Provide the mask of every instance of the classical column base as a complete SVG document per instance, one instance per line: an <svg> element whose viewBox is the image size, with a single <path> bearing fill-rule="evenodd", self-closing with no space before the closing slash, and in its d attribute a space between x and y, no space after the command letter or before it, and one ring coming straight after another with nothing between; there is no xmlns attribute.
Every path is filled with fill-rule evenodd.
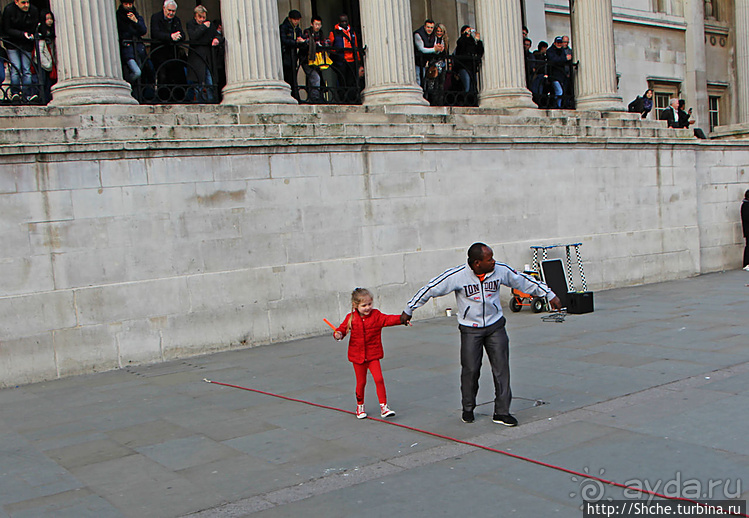
<svg viewBox="0 0 749 518"><path fill-rule="evenodd" d="M429 106L428 100L424 99L422 89L414 85L394 85L392 86L381 86L370 88L365 88L362 93L363 105L408 105Z"/></svg>
<svg viewBox="0 0 749 518"><path fill-rule="evenodd" d="M521 88L509 88L487 92L481 92L479 95L479 106L483 108L532 109L538 108L532 100L532 95L527 89Z"/></svg>
<svg viewBox="0 0 749 518"><path fill-rule="evenodd" d="M626 107L625 107L621 97L610 95L595 95L593 96L576 97L575 102L575 110L581 111L619 112L626 111Z"/></svg>
<svg viewBox="0 0 749 518"><path fill-rule="evenodd" d="M102 78L79 78L68 80L63 80L52 87L53 100L48 105L53 106L69 106L111 104L122 104L127 105L138 104L137 100L131 96L131 86L123 80Z"/></svg>
<svg viewBox="0 0 749 518"><path fill-rule="evenodd" d="M247 83L228 85L223 89L223 99L221 104L230 105L263 104L298 104L297 100L291 96L291 89L289 85L283 81L269 80L264 81L255 81Z"/></svg>

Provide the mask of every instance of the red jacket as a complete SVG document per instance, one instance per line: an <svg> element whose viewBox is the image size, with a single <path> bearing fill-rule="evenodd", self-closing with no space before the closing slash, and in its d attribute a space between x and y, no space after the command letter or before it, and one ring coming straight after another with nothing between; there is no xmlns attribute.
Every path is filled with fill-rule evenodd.
<svg viewBox="0 0 749 518"><path fill-rule="evenodd" d="M381 313L378 309L373 309L367 317L362 317L358 311L354 311L347 316L337 329L345 336L348 330L348 320L354 315L348 351L348 359L353 363L359 364L383 358L384 354L381 338L381 331L383 327L401 325L400 315L389 315Z"/></svg>

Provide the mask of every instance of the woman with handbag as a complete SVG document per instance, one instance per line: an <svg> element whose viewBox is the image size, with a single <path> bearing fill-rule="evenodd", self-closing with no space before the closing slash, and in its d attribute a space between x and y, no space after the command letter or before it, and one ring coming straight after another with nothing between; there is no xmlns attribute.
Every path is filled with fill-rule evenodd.
<svg viewBox="0 0 749 518"><path fill-rule="evenodd" d="M41 15L41 22L39 26L38 61L41 68L40 75L43 74L44 102L47 103L52 99L51 88L57 81L57 69L55 23L54 14L48 10L44 10Z"/></svg>

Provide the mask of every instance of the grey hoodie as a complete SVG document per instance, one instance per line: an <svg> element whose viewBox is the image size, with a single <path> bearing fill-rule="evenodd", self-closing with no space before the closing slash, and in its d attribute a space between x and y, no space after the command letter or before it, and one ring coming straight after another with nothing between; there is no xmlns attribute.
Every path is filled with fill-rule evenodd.
<svg viewBox="0 0 749 518"><path fill-rule="evenodd" d="M431 298L445 295L454 291L458 309L458 323L464 326L481 328L490 326L499 321L503 315L499 298L499 286L504 285L518 289L528 294L540 297L546 297L550 300L556 296L547 285L525 274L519 273L506 264L496 262L493 272L487 273L482 283L467 263L449 269L431 280L416 293L408 303L404 311L409 316Z"/></svg>

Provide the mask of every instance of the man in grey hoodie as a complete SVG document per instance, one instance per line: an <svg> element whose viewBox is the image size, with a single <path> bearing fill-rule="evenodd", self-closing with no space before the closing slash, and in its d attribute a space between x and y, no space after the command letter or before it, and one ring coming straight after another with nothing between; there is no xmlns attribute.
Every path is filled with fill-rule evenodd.
<svg viewBox="0 0 749 518"><path fill-rule="evenodd" d="M561 302L547 285L527 275L519 273L506 264L495 262L492 249L484 243L475 243L469 248L467 263L451 268L431 280L416 293L407 304L401 317L407 321L411 319L414 310L424 305L429 299L454 292L457 301L459 329L461 334L461 368L462 420L467 423L473 423L483 350L486 349L491 366L495 389L494 422L508 426L517 426L518 420L510 414L511 397L509 362L509 339L505 329L505 321L499 299L499 285L509 286L538 297L547 297L552 308L561 310Z"/></svg>

